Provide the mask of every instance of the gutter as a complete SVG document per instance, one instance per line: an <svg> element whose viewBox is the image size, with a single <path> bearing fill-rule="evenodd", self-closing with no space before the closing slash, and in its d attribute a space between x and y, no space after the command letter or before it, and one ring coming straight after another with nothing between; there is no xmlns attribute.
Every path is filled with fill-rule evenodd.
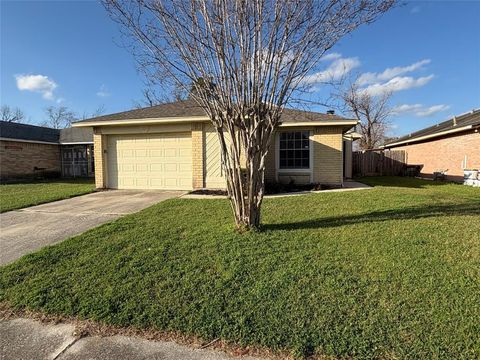
<svg viewBox="0 0 480 360"><path fill-rule="evenodd" d="M91 142L61 142L58 144L63 145L87 145L94 144L93 141Z"/></svg>
<svg viewBox="0 0 480 360"><path fill-rule="evenodd" d="M209 118L205 116L199 116L197 117L181 117L159 118L135 119L121 120L99 121L93 121L77 122L72 124L72 127L81 127L104 126L115 125L119 126L126 125L136 125L159 124L172 124L190 122L204 122L209 120Z"/></svg>
<svg viewBox="0 0 480 360"><path fill-rule="evenodd" d="M444 131L436 133L409 139L404 140L387 144L382 147L386 148L395 147L397 146L406 144L420 141L434 138L439 137L445 135L451 134L464 131L466 130L473 129L473 125L468 125L466 126L454 129Z"/></svg>
<svg viewBox="0 0 480 360"><path fill-rule="evenodd" d="M59 145L59 143L57 142L50 142L33 140L19 139L12 138L8 138L0 137L0 140L3 141L17 142L30 143L46 144L53 145Z"/></svg>

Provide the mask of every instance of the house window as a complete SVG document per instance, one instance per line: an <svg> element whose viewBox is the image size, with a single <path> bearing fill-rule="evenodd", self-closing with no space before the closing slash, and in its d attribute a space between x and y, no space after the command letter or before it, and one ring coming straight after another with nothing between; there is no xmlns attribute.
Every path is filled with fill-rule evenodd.
<svg viewBox="0 0 480 360"><path fill-rule="evenodd" d="M281 132L279 140L279 169L310 169L310 152L309 131L295 131L293 132Z"/></svg>

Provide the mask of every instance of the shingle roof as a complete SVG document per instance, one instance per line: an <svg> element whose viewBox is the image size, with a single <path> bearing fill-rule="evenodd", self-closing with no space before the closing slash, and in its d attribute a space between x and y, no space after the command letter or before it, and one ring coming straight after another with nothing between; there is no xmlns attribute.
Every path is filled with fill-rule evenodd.
<svg viewBox="0 0 480 360"><path fill-rule="evenodd" d="M413 142L417 139L422 138L425 136L430 136L434 137L435 134L443 133L443 132L460 128L471 125L472 126L480 126L480 109L472 110L471 112L460 115L448 120L427 128L422 129L418 131L396 139L393 139L383 146L387 147L391 144L409 142Z"/></svg>
<svg viewBox="0 0 480 360"><path fill-rule="evenodd" d="M80 121L76 123L88 122L117 121L137 119L162 118L177 117L189 117L206 116L205 111L194 101L190 99L138 109L106 115ZM282 117L282 122L298 122L315 121L338 120L345 120L347 119L336 115L305 111L294 109L284 109Z"/></svg>
<svg viewBox="0 0 480 360"><path fill-rule="evenodd" d="M44 127L25 124L0 121L0 137L5 138L23 140L37 141L57 143L60 137L60 130Z"/></svg>

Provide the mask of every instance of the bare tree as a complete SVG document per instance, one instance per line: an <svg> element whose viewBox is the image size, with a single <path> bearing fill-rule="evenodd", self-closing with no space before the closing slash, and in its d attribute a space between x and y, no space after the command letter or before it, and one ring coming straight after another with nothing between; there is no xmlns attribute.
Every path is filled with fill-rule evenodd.
<svg viewBox="0 0 480 360"><path fill-rule="evenodd" d="M165 89L163 88L158 89L158 85L156 86L150 82L146 86L142 91L143 99L139 101L134 101L134 107L141 108L147 106L149 107L170 102L184 100L188 97L188 94L183 86L177 85L172 88Z"/></svg>
<svg viewBox="0 0 480 360"><path fill-rule="evenodd" d="M1 121L12 122L23 122L25 119L25 115L21 109L17 107L18 108L10 108L10 106L6 105L5 105L1 107L0 112L0 119Z"/></svg>
<svg viewBox="0 0 480 360"><path fill-rule="evenodd" d="M60 129L65 128L71 125L71 123L75 118L75 114L65 106L61 106L55 107L56 106L51 106L47 108L46 107L45 112L48 119L42 123L43 126L47 126L56 129Z"/></svg>
<svg viewBox="0 0 480 360"><path fill-rule="evenodd" d="M389 124L389 117L392 112L389 102L392 92L385 92L379 95L372 95L365 91L360 89L357 82L353 82L343 91L338 95L342 101L346 111L359 120L358 130L362 137L359 144L360 149L365 150L377 148L383 143Z"/></svg>
<svg viewBox="0 0 480 360"><path fill-rule="evenodd" d="M189 0L103 0L103 4L112 18L122 26L123 32L133 40L130 44L138 63L147 67L163 81L170 80L172 84L180 84L187 90L192 83L196 91L191 91L191 97L205 110L216 130L220 143L228 190L236 224L239 229L249 229L260 225L260 210L264 194L264 178L265 160L275 129L279 123L283 109L295 93L299 90L306 75L315 70L322 55L341 38L363 24L371 22L394 5L394 0ZM195 81L200 78L204 80L201 86Z"/></svg>
<svg viewBox="0 0 480 360"><path fill-rule="evenodd" d="M104 114L105 112L105 105L103 104L101 104L91 113L84 111L81 117L82 120L88 119L100 116Z"/></svg>

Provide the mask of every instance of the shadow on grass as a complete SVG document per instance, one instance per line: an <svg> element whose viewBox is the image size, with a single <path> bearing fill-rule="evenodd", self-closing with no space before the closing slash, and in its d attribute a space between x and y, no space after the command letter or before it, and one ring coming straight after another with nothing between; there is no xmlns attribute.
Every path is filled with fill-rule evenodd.
<svg viewBox="0 0 480 360"><path fill-rule="evenodd" d="M456 215L480 215L480 203L475 203L452 205L445 205L418 207L391 210L379 211L355 215L346 216L328 217L289 223L269 224L264 224L261 229L270 231L279 230L288 230L311 229L336 227L340 226L349 225L366 222L381 222L393 220L407 220Z"/></svg>
<svg viewBox="0 0 480 360"><path fill-rule="evenodd" d="M375 187L377 186L388 187L418 188L420 189L432 186L438 186L452 184L458 184L451 181L437 181L420 179L408 177L394 176L380 176L378 177L365 177L355 178L355 182L356 181Z"/></svg>

